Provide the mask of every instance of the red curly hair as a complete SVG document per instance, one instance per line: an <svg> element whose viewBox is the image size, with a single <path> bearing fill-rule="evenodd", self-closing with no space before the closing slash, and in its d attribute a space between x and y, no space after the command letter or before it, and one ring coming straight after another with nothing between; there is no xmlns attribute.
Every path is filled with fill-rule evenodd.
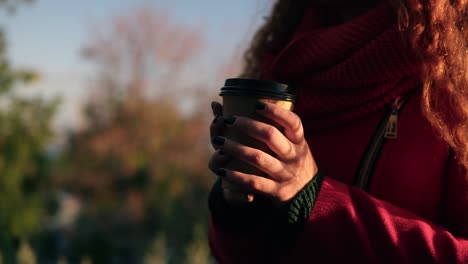
<svg viewBox="0 0 468 264"><path fill-rule="evenodd" d="M468 170L468 8L468 0L391 0L398 15L399 28L402 34L403 40L411 46L420 59L422 66L423 98L421 106L425 115L434 128L452 148L458 161ZM245 65L242 77L261 78L262 70L262 56L267 50L278 51L286 44L294 29L300 21L306 6L310 0L278 0L274 6L271 15L267 18L265 23L256 33L249 48L244 55Z"/></svg>

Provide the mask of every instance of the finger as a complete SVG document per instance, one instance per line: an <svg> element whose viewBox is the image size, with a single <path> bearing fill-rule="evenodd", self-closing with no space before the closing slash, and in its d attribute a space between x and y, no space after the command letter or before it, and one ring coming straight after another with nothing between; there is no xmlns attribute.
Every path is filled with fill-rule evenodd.
<svg viewBox="0 0 468 264"><path fill-rule="evenodd" d="M225 180L240 186L248 192L258 193L270 196L275 196L278 189L279 185L278 183L270 179L256 175L248 174L241 172L232 170L224 169L220 169L217 174Z"/></svg>
<svg viewBox="0 0 468 264"><path fill-rule="evenodd" d="M271 125L250 118L239 116L231 116L224 119L224 123L228 126L238 130L254 138L263 142L276 154L277 154L279 159L283 160L288 159L295 156L294 148L288 138L275 127Z"/></svg>
<svg viewBox="0 0 468 264"><path fill-rule="evenodd" d="M274 104L270 103L257 102L256 107L258 114L272 120L277 123L284 128L284 133L289 140L293 143L298 144L303 141L304 135L302 123L299 117L293 112Z"/></svg>
<svg viewBox="0 0 468 264"><path fill-rule="evenodd" d="M217 150L210 158L208 164L208 168L214 173L216 173L219 168L225 167L227 163L229 163L232 159L232 157L231 156L226 154L222 151Z"/></svg>
<svg viewBox="0 0 468 264"><path fill-rule="evenodd" d="M282 162L268 154L260 150L240 144L232 140L222 137L215 137L212 142L215 145L220 149L234 158L238 159L251 165L269 175L268 176L272 179L279 181L283 181L290 178L283 166Z"/></svg>
<svg viewBox="0 0 468 264"><path fill-rule="evenodd" d="M224 133L225 128L224 121L224 120L221 115L217 115L213 120L213 121L210 126L210 138L213 138L218 136L222 136ZM214 145L213 144L214 149L218 149L218 147Z"/></svg>
<svg viewBox="0 0 468 264"><path fill-rule="evenodd" d="M240 204L252 202L254 200L254 196L255 195L242 192L240 192L225 188L224 190L223 188L223 195L225 199L225 200L231 203Z"/></svg>
<svg viewBox="0 0 468 264"><path fill-rule="evenodd" d="M219 102L213 101L211 104L212 111L214 116L220 115L220 117L223 113L223 108L221 104Z"/></svg>

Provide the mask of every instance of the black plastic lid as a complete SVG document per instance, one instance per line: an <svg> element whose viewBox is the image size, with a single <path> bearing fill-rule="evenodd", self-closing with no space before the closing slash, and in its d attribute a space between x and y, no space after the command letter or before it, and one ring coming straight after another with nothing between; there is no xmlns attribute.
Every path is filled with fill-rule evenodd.
<svg viewBox="0 0 468 264"><path fill-rule="evenodd" d="M296 97L293 93L291 88L288 85L271 81L254 79L240 78L231 78L225 80L224 87L221 88L220 96L237 96L248 95L257 96L263 98L272 98L287 101L296 102Z"/></svg>

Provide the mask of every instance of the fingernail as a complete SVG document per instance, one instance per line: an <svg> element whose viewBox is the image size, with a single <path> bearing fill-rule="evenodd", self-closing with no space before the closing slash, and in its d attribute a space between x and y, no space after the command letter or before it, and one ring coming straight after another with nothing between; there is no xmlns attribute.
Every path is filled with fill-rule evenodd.
<svg viewBox="0 0 468 264"><path fill-rule="evenodd" d="M226 124L231 125L235 122L236 118L235 116L231 116L224 118L225 125Z"/></svg>
<svg viewBox="0 0 468 264"><path fill-rule="evenodd" d="M224 138L217 136L212 139L212 143L215 145L222 146L224 144L225 140Z"/></svg>
<svg viewBox="0 0 468 264"><path fill-rule="evenodd" d="M214 101L212 101L211 104L211 108L214 109L215 107L216 102Z"/></svg>
<svg viewBox="0 0 468 264"><path fill-rule="evenodd" d="M220 150L218 152L219 155L224 155L225 154L224 151Z"/></svg>
<svg viewBox="0 0 468 264"><path fill-rule="evenodd" d="M222 168L219 168L216 172L217 176L221 177L225 177L226 175L226 170Z"/></svg>
<svg viewBox="0 0 468 264"><path fill-rule="evenodd" d="M261 110L265 109L266 106L267 105L261 102L257 102L255 106L255 107L257 110Z"/></svg>

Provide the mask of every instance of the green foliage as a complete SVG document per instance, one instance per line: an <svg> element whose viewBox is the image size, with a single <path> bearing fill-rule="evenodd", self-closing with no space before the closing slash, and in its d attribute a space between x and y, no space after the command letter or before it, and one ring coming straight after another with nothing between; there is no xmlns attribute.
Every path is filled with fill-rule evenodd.
<svg viewBox="0 0 468 264"><path fill-rule="evenodd" d="M12 69L7 57L6 46L6 42L5 35L0 27L0 95L11 91L11 90L17 82L28 83L35 81L40 77L36 72L32 71L24 70L18 70Z"/></svg>
<svg viewBox="0 0 468 264"><path fill-rule="evenodd" d="M1 232L0 243L0 250L7 261L13 261L14 252L18 239L28 238L41 228L41 218L44 214L45 199L41 192L42 187L47 186L48 174L50 166L45 149L47 143L53 135L49 125L59 101L48 102L38 97L26 98L17 96L15 92L18 83L26 84L36 80L38 76L37 72L12 69L7 57L4 33L0 30L0 228ZM0 6L6 2L2 1Z"/></svg>

